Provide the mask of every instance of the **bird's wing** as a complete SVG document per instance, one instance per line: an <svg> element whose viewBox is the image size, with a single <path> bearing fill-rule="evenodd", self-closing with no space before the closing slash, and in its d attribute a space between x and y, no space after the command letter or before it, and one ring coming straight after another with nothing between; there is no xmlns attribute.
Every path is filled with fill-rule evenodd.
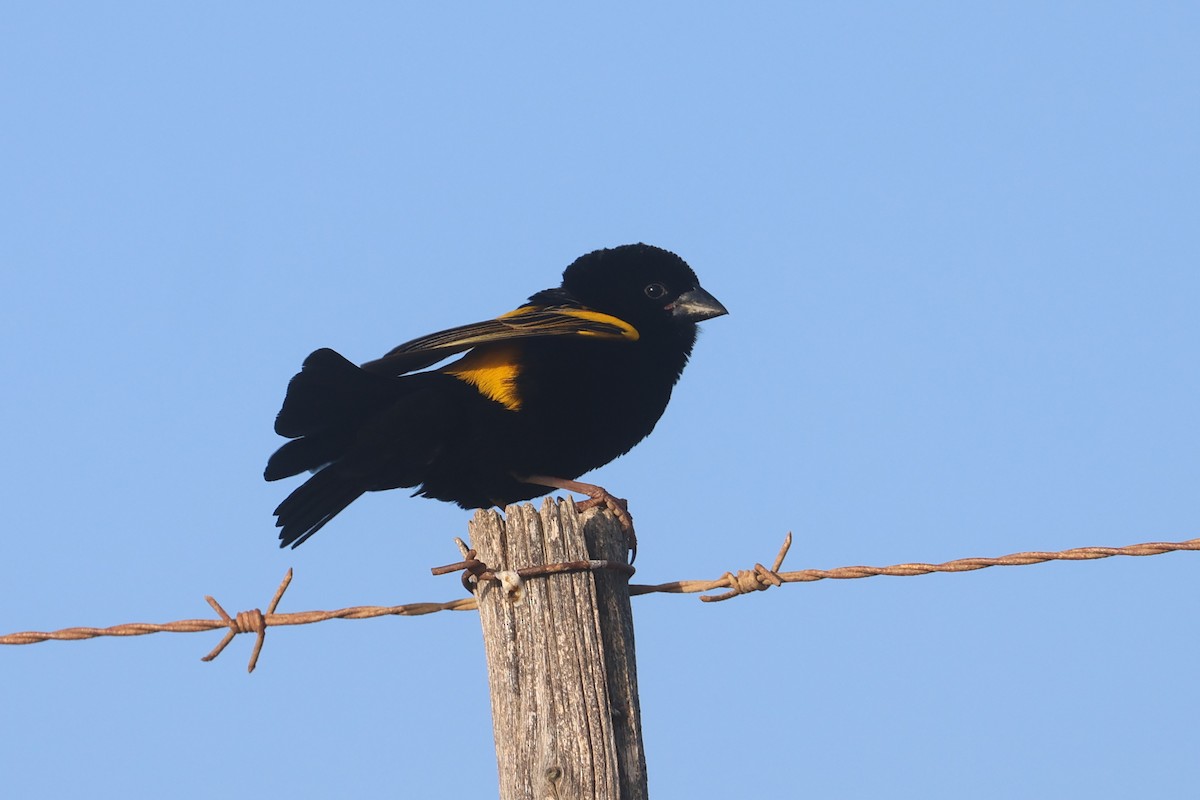
<svg viewBox="0 0 1200 800"><path fill-rule="evenodd" d="M526 305L494 319L457 327L418 338L398 346L380 358L363 364L362 368L371 372L400 375L427 367L449 356L487 343L554 336L581 336L600 339L636 341L640 335L632 325L614 316L582 307Z"/></svg>

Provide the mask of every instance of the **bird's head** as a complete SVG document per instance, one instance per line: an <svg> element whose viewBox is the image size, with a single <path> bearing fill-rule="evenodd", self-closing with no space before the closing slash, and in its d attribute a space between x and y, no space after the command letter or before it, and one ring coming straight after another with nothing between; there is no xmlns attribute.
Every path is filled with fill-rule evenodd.
<svg viewBox="0 0 1200 800"><path fill-rule="evenodd" d="M577 259L564 271L562 289L586 307L619 317L642 331L677 326L694 327L695 323L729 313L719 301L700 286L697 276L684 260L672 252L646 244L632 244L592 252Z"/></svg>

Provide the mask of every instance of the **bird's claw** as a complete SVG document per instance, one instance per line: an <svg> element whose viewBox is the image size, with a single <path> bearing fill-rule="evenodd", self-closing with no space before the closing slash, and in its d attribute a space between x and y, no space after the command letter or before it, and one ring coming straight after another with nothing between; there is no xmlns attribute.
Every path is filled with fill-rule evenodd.
<svg viewBox="0 0 1200 800"><path fill-rule="evenodd" d="M637 548L637 539L631 515L628 510L628 503L625 499L616 497L603 488L597 487L598 492L589 496L589 499L581 501L576 504L576 509L581 512L590 508L603 506L616 517L625 535L627 548L630 552L630 565L636 560Z"/></svg>

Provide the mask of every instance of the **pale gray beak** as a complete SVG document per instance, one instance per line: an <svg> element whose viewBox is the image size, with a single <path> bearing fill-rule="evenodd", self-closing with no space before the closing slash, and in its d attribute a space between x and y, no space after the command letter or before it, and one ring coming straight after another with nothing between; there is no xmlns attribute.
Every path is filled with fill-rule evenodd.
<svg viewBox="0 0 1200 800"><path fill-rule="evenodd" d="M697 322L728 314L727 309L714 297L702 288L698 287L679 296L674 302L669 305L673 319L685 322Z"/></svg>

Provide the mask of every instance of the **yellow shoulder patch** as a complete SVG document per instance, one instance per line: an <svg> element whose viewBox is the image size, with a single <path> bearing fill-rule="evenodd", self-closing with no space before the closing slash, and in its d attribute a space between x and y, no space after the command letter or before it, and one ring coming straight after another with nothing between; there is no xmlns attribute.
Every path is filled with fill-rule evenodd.
<svg viewBox="0 0 1200 800"><path fill-rule="evenodd" d="M519 372L519 365L517 361L518 350L515 346L482 348L474 350L458 361L445 367L443 371L473 386L483 395L502 404L510 411L518 411L521 406L521 399L517 393L516 378Z"/></svg>

